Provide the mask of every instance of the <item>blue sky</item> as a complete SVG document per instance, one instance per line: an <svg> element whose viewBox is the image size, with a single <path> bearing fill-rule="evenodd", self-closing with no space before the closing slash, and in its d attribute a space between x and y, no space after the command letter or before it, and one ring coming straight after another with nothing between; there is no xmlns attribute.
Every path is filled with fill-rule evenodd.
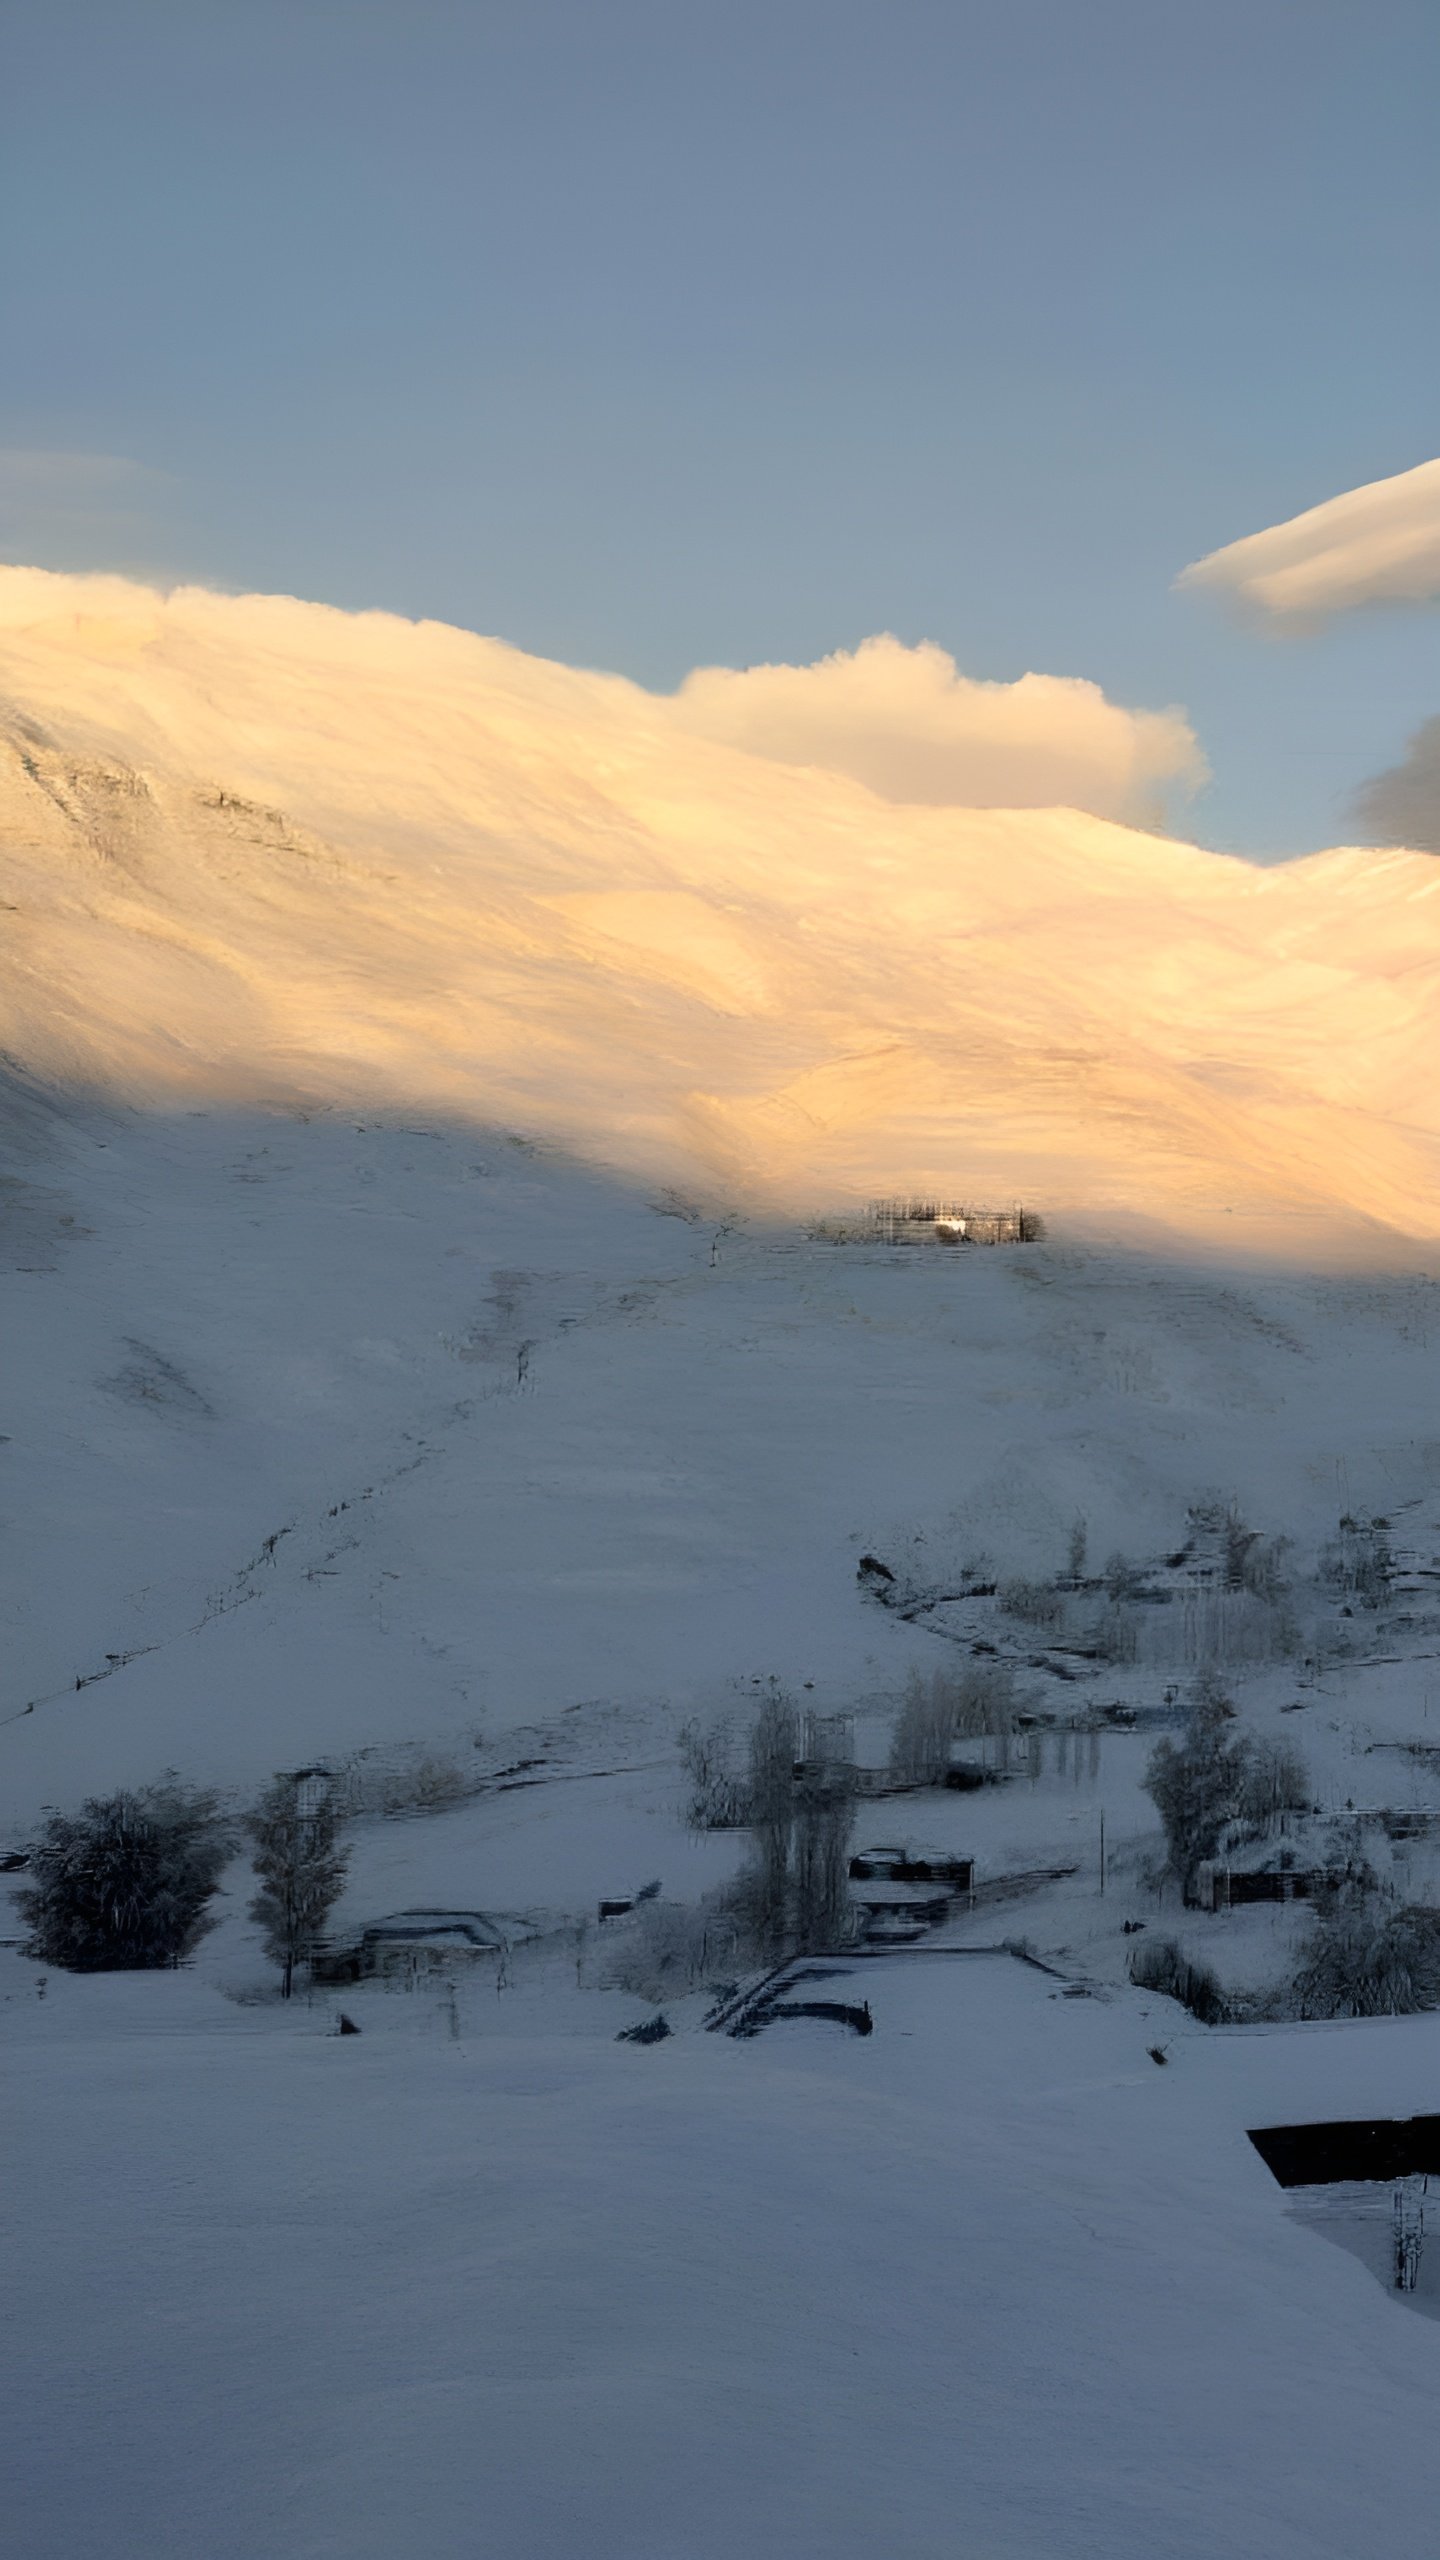
<svg viewBox="0 0 1440 2560"><path fill-rule="evenodd" d="M810 659L881 629L942 643L970 676L1087 675L1124 703L1186 705L1215 773L1189 829L1217 846L1279 856L1345 836L1351 795L1440 704L1434 613L1358 612L1313 638L1261 636L1170 583L1200 553L1440 451L1440 6L1387 0L609 0L24 0L9 13L0 137L0 447L122 458L136 473L25 484L5 545L54 567L113 566L446 617L544 653L670 686L696 663Z"/></svg>

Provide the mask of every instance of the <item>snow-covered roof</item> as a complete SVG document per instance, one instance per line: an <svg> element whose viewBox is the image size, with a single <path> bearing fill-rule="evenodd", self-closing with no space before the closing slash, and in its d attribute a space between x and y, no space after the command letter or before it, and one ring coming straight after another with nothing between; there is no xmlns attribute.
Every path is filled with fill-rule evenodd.
<svg viewBox="0 0 1440 2560"><path fill-rule="evenodd" d="M363 1942L370 1946L382 1941L414 1942L438 1938L463 1938L473 1946L501 1948L511 1932L495 1918L483 1912L413 1910L396 1913L367 1926L362 1933Z"/></svg>

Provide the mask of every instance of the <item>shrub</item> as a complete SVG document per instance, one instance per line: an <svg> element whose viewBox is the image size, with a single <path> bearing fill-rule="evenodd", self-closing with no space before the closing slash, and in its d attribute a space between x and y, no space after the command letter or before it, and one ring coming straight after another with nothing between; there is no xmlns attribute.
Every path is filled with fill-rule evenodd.
<svg viewBox="0 0 1440 2560"><path fill-rule="evenodd" d="M1229 2022L1235 2014L1234 2006L1224 1993L1214 1972L1207 1966L1193 1962L1172 1938L1148 1938L1132 1951L1129 1964L1130 1980L1138 1987L1176 1999L1202 2023L1211 2025Z"/></svg>
<svg viewBox="0 0 1440 2560"><path fill-rule="evenodd" d="M656 1902L644 1906L605 1935L596 1966L596 1978L603 1984L652 2002L679 1995L710 1978L716 1966L744 1967L755 1953L754 1915L742 1882L724 1887L695 1904Z"/></svg>
<svg viewBox="0 0 1440 2560"><path fill-rule="evenodd" d="M330 1768L333 1801L344 1819L373 1814L390 1816L442 1812L484 1790L490 1782L479 1758L463 1761L440 1755L423 1745L398 1745L384 1747L366 1746Z"/></svg>
<svg viewBox="0 0 1440 2560"><path fill-rule="evenodd" d="M233 1850L233 1836L219 1819L216 1797L166 1781L146 1789L86 1801L78 1817L52 1816L31 1859L32 1882L17 1899L30 1932L24 1952L42 1962L77 1972L178 1967L214 1924L206 1910Z"/></svg>
<svg viewBox="0 0 1440 2560"><path fill-rule="evenodd" d="M689 1784L684 1816L688 1827L697 1832L742 1827L748 1818L748 1796L745 1783L734 1767L734 1739L728 1720L719 1717L706 1728L693 1721L683 1727L679 1736L681 1759Z"/></svg>
<svg viewBox="0 0 1440 2560"><path fill-rule="evenodd" d="M1016 1578L1001 1583L998 1592L999 1607L1007 1614L1039 1627L1055 1628L1063 1624L1065 1613L1064 1595L1051 1584Z"/></svg>
<svg viewBox="0 0 1440 2560"><path fill-rule="evenodd" d="M1352 2018L1411 2013L1440 2006L1440 1913L1426 1907L1401 1905L1362 1876L1348 1879L1317 1906L1314 1923L1302 1948L1294 1979L1275 2005L1279 2014L1304 2019Z"/></svg>

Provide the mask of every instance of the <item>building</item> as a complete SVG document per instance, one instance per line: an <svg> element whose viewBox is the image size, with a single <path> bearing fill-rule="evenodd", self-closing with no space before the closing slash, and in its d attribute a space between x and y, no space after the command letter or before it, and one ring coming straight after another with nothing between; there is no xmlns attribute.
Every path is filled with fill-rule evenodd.
<svg viewBox="0 0 1440 2560"><path fill-rule="evenodd" d="M908 1885L944 1885L951 1893L973 1891L974 1859L914 1845L888 1845L865 1849L852 1855L848 1872L852 1881L866 1882L879 1881Z"/></svg>
<svg viewBox="0 0 1440 2560"><path fill-rule="evenodd" d="M366 1927L354 1940L325 1947L315 1959L313 1974L316 1983L342 1984L371 1979L403 1979L443 1973L484 1960L503 1960L510 1947L512 1932L496 1918L482 1912L412 1910L394 1914Z"/></svg>
<svg viewBox="0 0 1440 2560"><path fill-rule="evenodd" d="M871 1240L890 1245L935 1244L950 1247L1036 1242L1043 1236L1043 1224L1037 1214L1018 1204L1002 1210L942 1199L917 1197L872 1201L863 1231Z"/></svg>
<svg viewBox="0 0 1440 2560"><path fill-rule="evenodd" d="M906 1944L945 1922L958 1899L973 1896L974 1859L909 1844L872 1846L854 1853L849 1862L849 1889L864 1941L871 1944Z"/></svg>
<svg viewBox="0 0 1440 2560"><path fill-rule="evenodd" d="M1205 1861L1197 1868L1188 1897L1192 1905L1214 1912L1254 1903L1277 1903L1313 1899L1326 1883L1326 1872L1273 1860L1256 1866L1233 1865L1224 1861Z"/></svg>

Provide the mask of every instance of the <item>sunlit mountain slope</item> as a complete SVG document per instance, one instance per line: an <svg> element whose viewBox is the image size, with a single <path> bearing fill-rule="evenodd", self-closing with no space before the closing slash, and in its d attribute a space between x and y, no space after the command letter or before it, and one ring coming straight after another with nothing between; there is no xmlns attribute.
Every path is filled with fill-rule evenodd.
<svg viewBox="0 0 1440 2560"><path fill-rule="evenodd" d="M1114 1221L1310 1241L1319 1229L1440 1234L1440 868L1419 854L1336 852L1267 871L1073 811L898 807L837 773L782 765L687 733L673 701L458 631L275 599L233 598L12 570L0 573L1 1040L28 1070L141 1100L409 1103L548 1134L603 1160L762 1204L819 1207L923 1183Z"/></svg>

